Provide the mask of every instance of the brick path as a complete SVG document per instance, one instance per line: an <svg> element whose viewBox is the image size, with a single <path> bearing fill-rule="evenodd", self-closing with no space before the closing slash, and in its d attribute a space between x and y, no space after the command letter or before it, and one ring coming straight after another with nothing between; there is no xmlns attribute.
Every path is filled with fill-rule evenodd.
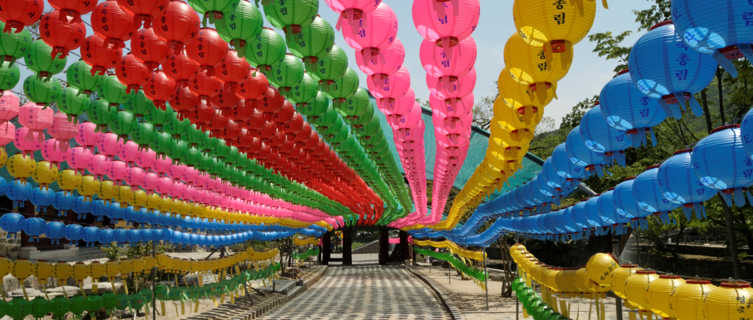
<svg viewBox="0 0 753 320"><path fill-rule="evenodd" d="M330 267L326 275L309 289L276 311L267 315L264 319L347 319L351 320L364 319L451 319L450 315L425 284L401 267L368 265L370 266L338 267Z"/></svg>

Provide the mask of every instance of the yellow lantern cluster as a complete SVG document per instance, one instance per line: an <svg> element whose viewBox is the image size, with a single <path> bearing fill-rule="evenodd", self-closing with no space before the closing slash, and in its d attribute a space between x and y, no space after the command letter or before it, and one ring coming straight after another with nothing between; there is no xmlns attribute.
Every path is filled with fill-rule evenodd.
<svg viewBox="0 0 753 320"><path fill-rule="evenodd" d="M484 251L475 251L466 249L459 246L455 243L451 241L447 240L440 241L424 240L415 240L413 244L420 246L439 248L444 248L448 249L451 253L467 259L478 261L484 261Z"/></svg>
<svg viewBox="0 0 753 320"><path fill-rule="evenodd" d="M70 193L75 192L91 200L95 196L106 201L116 201L124 206L130 206L185 216L201 218L232 224L255 224L276 225L294 228L301 228L310 227L312 223L291 219L253 215L181 200L147 192L138 188L125 185L118 185L109 180L97 178L90 175L84 175L69 169L58 171L57 166L53 165L46 161L36 162L32 157L18 153L10 157L5 170L15 178L20 179L32 178L35 182L44 187L54 182L64 191ZM332 226L323 221L319 221L313 224L332 230Z"/></svg>
<svg viewBox="0 0 753 320"><path fill-rule="evenodd" d="M517 264L522 277L528 282L535 281L556 294L586 297L593 297L609 291L624 299L627 307L635 309L644 314L652 313L666 319L703 320L750 319L753 315L753 289L748 282L724 282L717 287L706 280L684 279L678 276L659 274L655 271L643 269L635 265L619 265L612 255L598 253L590 258L585 268L575 269L567 269L548 266L538 261L522 244L516 244L510 248L510 255ZM551 307L556 308L556 304L545 300Z"/></svg>
<svg viewBox="0 0 753 320"><path fill-rule="evenodd" d="M513 7L513 14L518 33L511 36L504 49L504 59L506 66L501 72L498 81L499 92L494 104L494 116L492 120L489 144L485 158L463 188L455 198L447 220L433 227L435 229L446 230L454 227L464 214L471 211L496 190L500 189L503 185L521 166L522 158L526 153L536 127L543 116L544 107L556 97L557 82L568 73L573 59L573 45L581 41L591 28L595 19L596 5L594 0L555 1L543 0L515 0Z"/></svg>
<svg viewBox="0 0 753 320"><path fill-rule="evenodd" d="M298 237L293 237L292 241L295 246L299 246L299 247L303 246L307 246L311 245L316 246L319 244L319 238L311 237L300 238Z"/></svg>

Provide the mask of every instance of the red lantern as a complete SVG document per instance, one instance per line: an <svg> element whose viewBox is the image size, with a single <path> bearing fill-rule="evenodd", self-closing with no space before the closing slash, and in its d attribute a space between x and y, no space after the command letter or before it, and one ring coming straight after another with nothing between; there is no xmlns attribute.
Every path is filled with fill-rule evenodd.
<svg viewBox="0 0 753 320"><path fill-rule="evenodd" d="M81 48L81 56L84 61L92 67L91 74L105 74L106 70L115 66L120 62L122 53L122 48L108 46L104 37L95 34L86 38Z"/></svg>
<svg viewBox="0 0 753 320"><path fill-rule="evenodd" d="M186 51L189 57L200 63L202 69L209 71L210 74L213 74L213 67L225 58L228 52L228 45L220 36L214 28L209 28L205 27L200 29L194 38L190 42L186 44Z"/></svg>
<svg viewBox="0 0 753 320"><path fill-rule="evenodd" d="M80 15L86 14L90 12L94 9L98 2L94 0L87 0L83 1L79 0L48 0L51 6L56 9L61 11L61 15L60 18L68 22L81 22Z"/></svg>
<svg viewBox="0 0 753 320"><path fill-rule="evenodd" d="M286 100L282 105L282 107L275 113L276 115L275 120L279 126L283 127L290 121L291 121L295 113L295 109L292 104Z"/></svg>
<svg viewBox="0 0 753 320"><path fill-rule="evenodd" d="M21 32L26 25L31 25L40 19L44 6L44 2L41 0L0 0L0 20L5 21L5 26L3 32L9 33L13 28L16 34L17 33Z"/></svg>
<svg viewBox="0 0 753 320"><path fill-rule="evenodd" d="M227 83L237 83L244 79L249 74L251 67L247 61L243 58L238 56L238 53L234 50L229 50L225 56L215 67L215 75Z"/></svg>
<svg viewBox="0 0 753 320"><path fill-rule="evenodd" d="M152 28L144 28L135 32L131 38L131 52L143 61L150 70L156 69L159 65L161 60L168 56L168 50L167 41L157 35Z"/></svg>
<svg viewBox="0 0 753 320"><path fill-rule="evenodd" d="M162 70L156 70L158 71L151 72L145 83L143 88L146 96L153 101L154 104L161 109L165 110L165 102L176 93L176 82L165 74ZM187 91L193 95L188 89Z"/></svg>
<svg viewBox="0 0 753 320"><path fill-rule="evenodd" d="M205 101L199 101L199 103L195 105L194 111L195 119L192 121L198 126L204 130L208 128L211 124L215 122L215 119L218 115L216 110L213 105L209 102Z"/></svg>
<svg viewBox="0 0 753 320"><path fill-rule="evenodd" d="M219 94L224 87L223 81L216 77L211 75L208 70L204 70L197 73L190 83L190 88L203 99L210 99L214 97Z"/></svg>
<svg viewBox="0 0 753 320"><path fill-rule="evenodd" d="M143 62L133 54L129 52L116 67L116 74L121 83L125 84L127 86L126 93L131 93L132 89L138 91L142 83L146 81L151 73Z"/></svg>
<svg viewBox="0 0 753 320"><path fill-rule="evenodd" d="M252 99L248 99L250 100L239 101L239 104L233 109L233 113L230 116L233 120L246 123L250 125L250 121L252 116L255 111L255 107L256 101ZM255 126L251 125L252 129Z"/></svg>
<svg viewBox="0 0 753 320"><path fill-rule="evenodd" d="M294 134L296 138L301 134L307 133L303 131L304 125L305 123L302 116L298 113L296 111L291 119L286 125L286 132Z"/></svg>
<svg viewBox="0 0 753 320"><path fill-rule="evenodd" d="M137 29L143 23L144 28L150 28L153 17L159 14L161 10L167 6L169 0L117 0L120 5L134 13L134 25ZM70 0L75 1L77 0Z"/></svg>
<svg viewBox="0 0 753 320"><path fill-rule="evenodd" d="M263 73L256 70L251 70L248 75L239 82L236 92L239 96L245 99L258 99L262 97L265 93L269 87L269 83L266 77Z"/></svg>
<svg viewBox="0 0 753 320"><path fill-rule="evenodd" d="M179 54L169 54L165 56L165 60L162 63L163 71L172 78L181 86L187 86L192 78L198 73L200 68L198 62L195 61L188 57L183 49Z"/></svg>
<svg viewBox="0 0 753 320"><path fill-rule="evenodd" d="M252 129L258 131L263 127L266 121L264 117L263 113L257 110L250 110L246 109L246 114L244 115L247 120L246 122L248 123L250 129Z"/></svg>
<svg viewBox="0 0 753 320"><path fill-rule="evenodd" d="M239 97L235 93L235 91L231 83L225 82L223 87L217 95L212 98L212 102L220 108L224 110L231 109L237 105L238 105L240 101Z"/></svg>
<svg viewBox="0 0 753 320"><path fill-rule="evenodd" d="M61 11L57 10L51 12L44 15L41 19L39 27L40 36L46 43L52 47L51 57L55 58L59 54L61 54L61 58L65 58L69 51L79 48L85 39L86 33L86 29L81 19L68 21Z"/></svg>
<svg viewBox="0 0 753 320"><path fill-rule="evenodd" d="M187 87L183 87L177 89L175 93L170 100L170 106L177 111L189 111L193 109L198 105L200 101L199 96L192 91Z"/></svg>
<svg viewBox="0 0 753 320"><path fill-rule="evenodd" d="M92 27L96 33L105 37L109 46L123 47L126 40L130 39L135 29L133 13L119 6L117 1L113 0L107 0L98 4L92 13L91 19Z"/></svg>
<svg viewBox="0 0 753 320"><path fill-rule="evenodd" d="M217 130L226 127L229 120L228 117L220 113L216 113L215 109L215 114L210 124L211 130Z"/></svg>
<svg viewBox="0 0 753 320"><path fill-rule="evenodd" d="M171 0L159 14L155 24L155 31L158 35L167 40L170 48L175 52L179 52L185 44L195 37L199 30L200 19L198 15L189 5L182 1L178 0Z"/></svg>
<svg viewBox="0 0 753 320"><path fill-rule="evenodd" d="M223 130L222 137L227 140L231 140L237 138L240 134L241 136L241 126L236 122L232 120L228 120L227 125L227 126L223 128Z"/></svg>

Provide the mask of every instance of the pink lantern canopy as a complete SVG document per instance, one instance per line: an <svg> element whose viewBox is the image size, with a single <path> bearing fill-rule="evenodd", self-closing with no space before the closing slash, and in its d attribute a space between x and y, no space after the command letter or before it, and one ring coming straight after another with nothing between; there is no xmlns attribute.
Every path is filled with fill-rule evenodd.
<svg viewBox="0 0 753 320"><path fill-rule="evenodd" d="M18 115L20 106L20 101L19 97L10 90L2 91L2 95L0 95L0 122L10 121Z"/></svg>
<svg viewBox="0 0 753 320"><path fill-rule="evenodd" d="M58 145L57 147L61 152L65 152L68 149L71 139L75 138L78 131L76 125L72 122L68 120L68 116L62 112L56 112L53 117L53 123L51 127L46 132L56 140Z"/></svg>
<svg viewBox="0 0 753 320"><path fill-rule="evenodd" d="M443 99L462 97L472 93L475 86L476 78L476 73L474 68L469 72L461 77L450 76L434 77L427 73L426 79L430 92L438 97L438 98Z"/></svg>
<svg viewBox="0 0 753 320"><path fill-rule="evenodd" d="M404 96L410 87L410 74L404 65L396 73L386 76L379 74L375 74L368 77L367 82L368 87L371 93L378 99L385 98L396 98Z"/></svg>
<svg viewBox="0 0 753 320"><path fill-rule="evenodd" d="M100 178L109 174L109 170L111 169L112 163L111 165L112 160L103 154L97 154L92 157L91 164L89 169L90 173L94 175L95 177Z"/></svg>
<svg viewBox="0 0 753 320"><path fill-rule="evenodd" d="M75 141L80 145L91 148L97 144L99 136L99 133L96 131L97 125L91 122L85 122L79 124L77 128L77 133L75 137Z"/></svg>
<svg viewBox="0 0 753 320"><path fill-rule="evenodd" d="M464 39L471 35L477 26L480 14L480 5L478 0L414 0L412 10L414 23L418 32L423 38L436 43L442 47L451 47L457 44Z"/></svg>
<svg viewBox="0 0 753 320"><path fill-rule="evenodd" d="M405 56L405 49L399 39L397 39L386 47L380 49L376 55L371 55L372 51L368 50L356 51L356 62L362 72L363 72L368 76L375 74L381 74L388 75L397 72L403 64Z"/></svg>
<svg viewBox="0 0 753 320"><path fill-rule="evenodd" d="M92 152L87 148L78 146L68 149L66 156L66 161L69 166L79 173L83 173L83 171L90 168L91 162L93 158Z"/></svg>
<svg viewBox="0 0 753 320"><path fill-rule="evenodd" d="M475 63L477 55L477 48L475 40L471 37L467 37L456 45L451 47L443 47L439 46L433 41L426 39L422 42L420 49L420 59L423 66L427 73L435 77L450 76L454 76L459 77L464 75L472 69Z"/></svg>
<svg viewBox="0 0 753 320"><path fill-rule="evenodd" d="M392 9L386 3L382 2L371 13L356 20L350 20L348 25L341 26L343 36L347 44L353 48L360 51L367 50L371 51L367 56L374 56L378 54L379 48L385 47L394 41L396 37L398 28L398 24L396 16Z"/></svg>
<svg viewBox="0 0 753 320"><path fill-rule="evenodd" d="M341 19L349 20L356 20L361 19L365 15L370 13L378 7L382 0L324 0L330 8L341 16Z"/></svg>
<svg viewBox="0 0 753 320"><path fill-rule="evenodd" d="M28 102L19 108L18 121L22 125L28 129L28 138L35 137L40 148L44 138L44 134L42 131L51 127L53 123L54 111L52 108L48 108L37 104L33 102Z"/></svg>
<svg viewBox="0 0 753 320"><path fill-rule="evenodd" d="M117 134L111 133L100 133L98 135L97 144L96 144L98 152L112 158L120 153L123 146L122 142L118 141L120 140Z"/></svg>

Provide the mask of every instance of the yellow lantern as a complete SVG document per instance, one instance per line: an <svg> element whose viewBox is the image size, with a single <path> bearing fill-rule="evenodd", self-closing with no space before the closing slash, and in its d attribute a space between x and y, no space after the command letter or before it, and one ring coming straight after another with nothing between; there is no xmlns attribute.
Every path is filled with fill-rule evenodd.
<svg viewBox="0 0 753 320"><path fill-rule="evenodd" d="M41 161L36 163L33 173L32 178L41 186L46 189L48 185L57 180L58 174L58 167L54 165L47 161Z"/></svg>
<svg viewBox="0 0 753 320"><path fill-rule="evenodd" d="M541 47L548 47L553 51L557 51L566 44L574 45L584 38L592 27L595 18L596 8L595 1L591 0L557 1L543 0L515 0L513 8L513 16L517 29L530 45Z"/></svg>
<svg viewBox="0 0 753 320"><path fill-rule="evenodd" d="M7 152L4 147L0 147L0 168L6 165L8 159L8 155Z"/></svg>
<svg viewBox="0 0 753 320"><path fill-rule="evenodd" d="M8 173L16 179L19 179L23 181L32 176L33 174L36 163L32 157L23 153L19 153L12 156L8 159L7 168Z"/></svg>
<svg viewBox="0 0 753 320"><path fill-rule="evenodd" d="M508 106L502 98L498 97L493 105L494 109L494 115L498 120L507 122L511 126L519 129L526 128L532 131L534 131L537 125L543 116L543 108L527 109L529 111L536 111L532 114L522 114L517 112L518 108Z"/></svg>
<svg viewBox="0 0 753 320"><path fill-rule="evenodd" d="M560 271L558 268L552 267L546 267L540 272L541 276L540 283L554 291L559 291L556 280L557 276Z"/></svg>
<svg viewBox="0 0 753 320"><path fill-rule="evenodd" d="M176 212L173 209L173 203L172 199L165 197L163 197L161 203L160 201L160 205L159 210L164 213L172 212Z"/></svg>
<svg viewBox="0 0 753 320"><path fill-rule="evenodd" d="M12 272L13 265L13 261L3 257L0 257L0 277L3 277L8 274Z"/></svg>
<svg viewBox="0 0 753 320"><path fill-rule="evenodd" d="M134 198L134 206L138 209L147 207L147 204L148 196L146 192L140 189L137 189L137 190L133 192Z"/></svg>
<svg viewBox="0 0 753 320"><path fill-rule="evenodd" d="M48 262L38 261L36 265L35 275L40 284L45 285L47 284L49 278L51 278L54 274L54 265Z"/></svg>
<svg viewBox="0 0 753 320"><path fill-rule="evenodd" d="M112 181L108 180L104 180L100 182L100 189L98 193L99 197L107 202L112 201L116 199L118 190L116 185Z"/></svg>
<svg viewBox="0 0 753 320"><path fill-rule="evenodd" d="M720 286L711 288L711 290L703 303L706 311L706 316L710 319L748 319L752 312L753 296L753 290L748 282L723 282Z"/></svg>
<svg viewBox="0 0 753 320"><path fill-rule="evenodd" d="M131 273L138 272L135 269L134 260L132 259L130 260L121 260L120 263L119 270L121 275L124 276Z"/></svg>
<svg viewBox="0 0 753 320"><path fill-rule="evenodd" d="M92 277L94 281L98 281L99 278L104 277L107 275L107 265L103 263L101 263L97 261L93 261L90 265L91 271L91 277Z"/></svg>
<svg viewBox="0 0 753 320"><path fill-rule="evenodd" d="M611 287L613 292L620 297L624 299L626 298L626 293L625 288L628 277L637 271L640 268L636 265L624 264L626 265L622 265L613 272L614 274L612 279L612 283Z"/></svg>
<svg viewBox="0 0 753 320"><path fill-rule="evenodd" d="M108 261L106 264L106 272L107 276L109 279L113 279L118 276L121 272L121 263L118 261Z"/></svg>
<svg viewBox="0 0 753 320"><path fill-rule="evenodd" d="M670 314L674 314L677 319L690 320L702 320L706 319L706 312L704 302L714 287L709 280L687 280L678 286L670 300Z"/></svg>
<svg viewBox="0 0 753 320"><path fill-rule="evenodd" d="M509 142L513 144L529 144L533 138L534 134L530 129L526 128L516 128L511 125L507 122L503 120L498 120L496 117L491 120L490 127L490 132L492 137L501 139Z"/></svg>
<svg viewBox="0 0 753 320"><path fill-rule="evenodd" d="M100 180L90 175L86 175L81 178L81 182L77 189L79 193L87 199L91 199L95 194L100 191L101 187L100 186Z"/></svg>
<svg viewBox="0 0 753 320"><path fill-rule="evenodd" d="M82 178L80 174L70 169L66 169L59 173L57 183L59 187L67 193L70 193L78 187L81 183Z"/></svg>
<svg viewBox="0 0 753 320"><path fill-rule="evenodd" d="M551 88L568 73L573 60L573 48L571 44L564 44L561 52L547 52L544 47L530 46L519 34L514 34L507 41L504 51L504 58L506 67L512 79L518 83L528 87L528 89L539 101L544 101L548 95L547 91Z"/></svg>
<svg viewBox="0 0 753 320"><path fill-rule="evenodd" d="M132 205L134 202L134 195L132 190L130 186L123 185L117 187L117 194L115 198L116 201L119 202L122 207L129 206L127 205Z"/></svg>
<svg viewBox="0 0 753 320"><path fill-rule="evenodd" d="M151 209L152 210L158 210L162 211L160 209L162 205L162 199L159 195L155 193L152 193L148 195L147 202L147 208Z"/></svg>
<svg viewBox="0 0 753 320"><path fill-rule="evenodd" d="M574 293L579 292L579 288L577 286L577 269L573 268L560 268L559 267L560 271L557 276L556 282L558 291L561 292Z"/></svg>
<svg viewBox="0 0 753 320"><path fill-rule="evenodd" d="M537 106L544 107L550 103L554 98L557 86L557 84L553 82L553 86L534 94L534 92L531 88L516 81L515 80L510 73L509 69L506 67L500 72L497 83L499 95L509 107L526 106ZM540 93L546 93L543 95Z"/></svg>
<svg viewBox="0 0 753 320"><path fill-rule="evenodd" d="M34 273L34 269L35 265L31 261L27 260L16 260L13 265L12 273L14 277L15 277L21 282Z"/></svg>
<svg viewBox="0 0 753 320"><path fill-rule="evenodd" d="M86 264L82 262L79 262L73 265L73 276L76 281L81 285L85 278L86 278L91 275L91 268L90 264Z"/></svg>
<svg viewBox="0 0 753 320"><path fill-rule="evenodd" d="M662 275L651 283L649 289L649 301L648 308L653 312L665 318L676 318L677 316L673 311L671 307L671 299L678 287L685 283L685 280L678 276L672 275Z"/></svg>
<svg viewBox="0 0 753 320"><path fill-rule="evenodd" d="M587 274L589 279L601 287L610 287L614 276L614 272L619 266L615 258L611 254L601 253L597 253L588 260L586 267Z"/></svg>
<svg viewBox="0 0 753 320"><path fill-rule="evenodd" d="M73 276L73 266L65 262L55 263L54 272L55 278L59 281L63 282L63 283L67 282L67 280Z"/></svg>
<svg viewBox="0 0 753 320"><path fill-rule="evenodd" d="M655 271L649 270L639 270L627 278L625 286L626 300L638 307L641 310L648 311L649 299L650 301L648 290L651 283L660 277L658 275Z"/></svg>

